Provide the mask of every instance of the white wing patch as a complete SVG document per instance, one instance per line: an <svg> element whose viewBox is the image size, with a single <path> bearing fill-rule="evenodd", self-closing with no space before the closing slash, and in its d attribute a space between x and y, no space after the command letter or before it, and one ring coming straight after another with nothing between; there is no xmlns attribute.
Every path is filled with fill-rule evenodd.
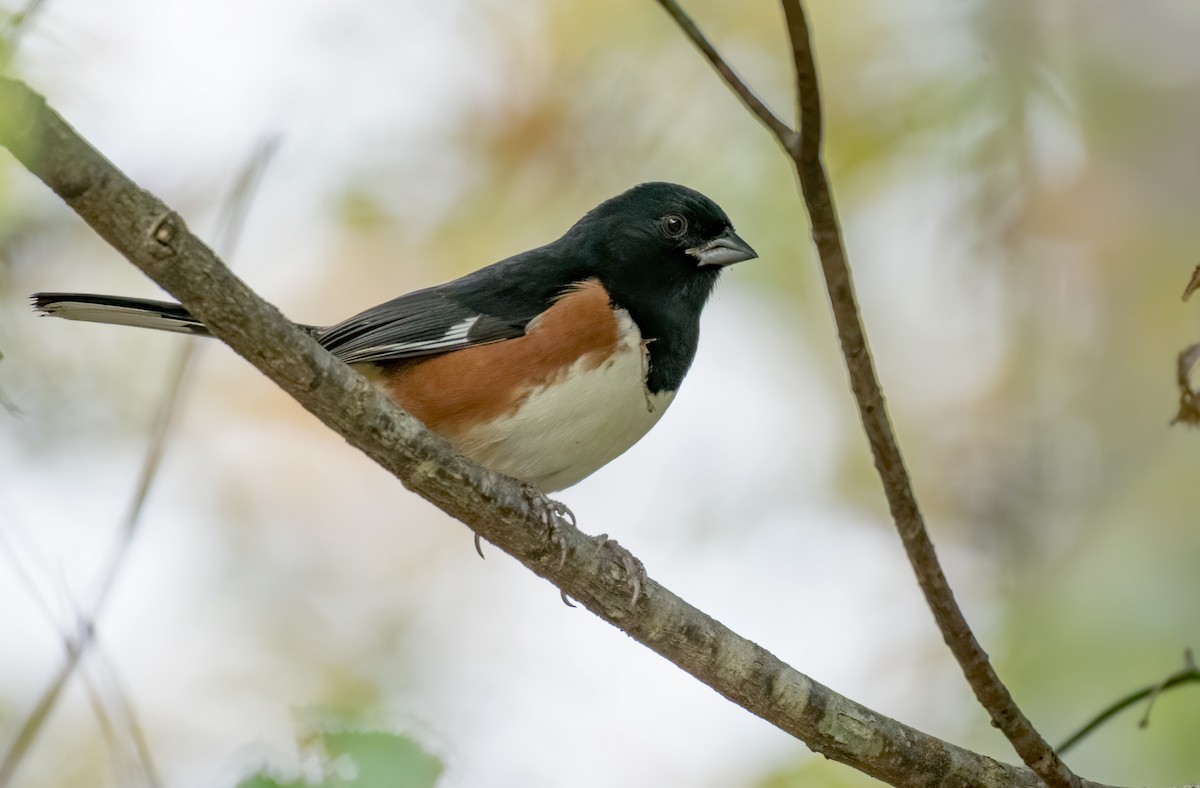
<svg viewBox="0 0 1200 788"><path fill-rule="evenodd" d="M477 315L465 319L452 326L439 338L426 340L394 343L368 347L355 352L353 356L371 355L389 353L405 353L416 350L434 350L453 347L467 344L467 338L470 331L481 317Z"/></svg>

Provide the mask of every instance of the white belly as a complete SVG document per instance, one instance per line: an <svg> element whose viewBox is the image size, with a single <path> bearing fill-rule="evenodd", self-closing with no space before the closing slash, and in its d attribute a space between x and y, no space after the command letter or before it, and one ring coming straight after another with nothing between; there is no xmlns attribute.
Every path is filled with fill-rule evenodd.
<svg viewBox="0 0 1200 788"><path fill-rule="evenodd" d="M534 484L547 493L573 485L626 451L653 427L674 398L674 392L652 395L645 389L646 351L634 321L621 311L618 349L607 361L596 367L587 362L577 363L552 384L532 392L512 415L457 439L458 448L482 465Z"/></svg>

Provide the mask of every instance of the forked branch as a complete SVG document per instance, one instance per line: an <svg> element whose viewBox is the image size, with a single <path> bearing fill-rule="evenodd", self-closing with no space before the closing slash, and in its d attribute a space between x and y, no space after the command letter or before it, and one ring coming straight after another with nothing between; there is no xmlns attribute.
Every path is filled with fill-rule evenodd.
<svg viewBox="0 0 1200 788"><path fill-rule="evenodd" d="M1023 760L1050 786L1075 786L1080 783L1017 706L973 634L954 597L927 530L888 413L863 328L834 202L822 159L822 112L820 92L808 23L801 0L781 0L793 59L799 135L756 110L744 97L752 94L689 18L672 0L658 0L787 152L798 177L825 280L850 383L895 525L928 605L943 636L977 698Z"/></svg>
<svg viewBox="0 0 1200 788"><path fill-rule="evenodd" d="M1102 711L1059 746L1057 752L1062 755L1111 719L1127 708L1144 700L1147 700L1146 708L1138 724L1141 729L1148 726L1151 712L1156 701L1164 692L1185 684L1200 683L1200 669L1197 665L1193 651L1189 648L1184 651L1184 666L1158 683L1132 693L1118 700Z"/></svg>

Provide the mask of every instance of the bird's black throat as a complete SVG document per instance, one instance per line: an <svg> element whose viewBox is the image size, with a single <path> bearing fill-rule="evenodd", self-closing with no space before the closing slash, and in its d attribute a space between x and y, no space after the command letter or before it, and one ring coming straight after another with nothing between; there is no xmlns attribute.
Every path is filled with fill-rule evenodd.
<svg viewBox="0 0 1200 788"><path fill-rule="evenodd" d="M623 287L617 283L605 283L614 305L627 311L638 328L647 347L649 361L646 385L651 394L677 391L693 361L698 347L701 312L719 277L720 268L690 270L664 288Z"/></svg>

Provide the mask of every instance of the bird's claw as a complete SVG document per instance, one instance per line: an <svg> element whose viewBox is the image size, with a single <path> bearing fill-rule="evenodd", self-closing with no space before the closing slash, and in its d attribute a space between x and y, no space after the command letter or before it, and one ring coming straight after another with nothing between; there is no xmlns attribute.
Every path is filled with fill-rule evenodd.
<svg viewBox="0 0 1200 788"><path fill-rule="evenodd" d="M548 497L534 485L522 482L522 489L531 508L547 529L550 541L560 549L559 569L565 565L569 550L566 538L566 529L568 525L572 528L577 527L576 519L572 511L565 505ZM609 549L616 560L623 566L627 582L631 589L631 605L635 606L640 599L647 580L646 570L641 561L615 540L609 539L606 533L589 538L596 544L598 550ZM564 592L559 592L565 605L575 607Z"/></svg>
<svg viewBox="0 0 1200 788"><path fill-rule="evenodd" d="M566 524L576 528L576 519L572 511L564 504L550 498L533 484L522 482L521 489L529 506L547 529L551 543L560 548L559 568L565 565L568 549L563 529ZM482 549L482 536L476 532L473 536L475 550L481 558L485 558Z"/></svg>
<svg viewBox="0 0 1200 788"><path fill-rule="evenodd" d="M564 566L568 555L568 546L565 534L565 526L576 527L576 519L572 511L564 504L548 497L534 485L522 482L522 489L531 508L546 527L551 543L559 547L560 552L559 563L560 569Z"/></svg>
<svg viewBox="0 0 1200 788"><path fill-rule="evenodd" d="M632 591L630 605L635 607L640 598L647 579L646 571L643 563L615 540L609 539L607 534L601 534L590 538L597 546L597 550L606 549L611 551L613 555L622 565L625 571L626 580Z"/></svg>
<svg viewBox="0 0 1200 788"><path fill-rule="evenodd" d="M576 519L573 513L565 504L549 498L537 487L528 483L522 483L521 488L531 508L547 529L551 543L559 547L560 552L558 566L560 570L565 564L569 551L566 535L566 527L576 528ZM560 590L560 597L566 606L574 608L575 606L564 592Z"/></svg>

